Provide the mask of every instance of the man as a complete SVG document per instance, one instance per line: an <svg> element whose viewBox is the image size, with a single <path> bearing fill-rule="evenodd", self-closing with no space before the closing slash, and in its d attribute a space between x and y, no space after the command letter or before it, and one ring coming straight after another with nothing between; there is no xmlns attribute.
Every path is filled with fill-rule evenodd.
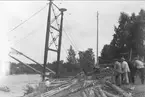
<svg viewBox="0 0 145 97"><path fill-rule="evenodd" d="M144 64L141 60L140 61L137 57L134 62L134 66L136 67L139 72L142 85L143 83L144 85Z"/></svg>
<svg viewBox="0 0 145 97"><path fill-rule="evenodd" d="M123 76L122 80L124 84L129 84L129 79L128 74L130 71L128 64L125 60L123 56L121 59L122 75L122 78Z"/></svg>
<svg viewBox="0 0 145 97"><path fill-rule="evenodd" d="M120 86L121 84L121 72L122 74L121 64L117 61L119 60L115 60L114 67L114 69L115 73L114 71L115 75L114 73L115 77L115 81L116 85Z"/></svg>
<svg viewBox="0 0 145 97"><path fill-rule="evenodd" d="M135 61L128 61L128 65L130 69L129 79L129 83L130 81L133 85L135 82L135 80L136 68L133 63Z"/></svg>

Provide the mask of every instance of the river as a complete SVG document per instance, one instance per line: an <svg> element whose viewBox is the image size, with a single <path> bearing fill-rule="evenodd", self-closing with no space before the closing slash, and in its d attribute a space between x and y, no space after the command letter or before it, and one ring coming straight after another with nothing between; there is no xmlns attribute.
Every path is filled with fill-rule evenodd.
<svg viewBox="0 0 145 97"><path fill-rule="evenodd" d="M7 86L10 90L10 92L6 92L0 91L0 97L19 97L23 95L24 93L24 89L27 84L34 85L36 85L41 79L40 75L29 75L23 74L25 75L10 75L6 76L1 79L0 80L0 87Z"/></svg>

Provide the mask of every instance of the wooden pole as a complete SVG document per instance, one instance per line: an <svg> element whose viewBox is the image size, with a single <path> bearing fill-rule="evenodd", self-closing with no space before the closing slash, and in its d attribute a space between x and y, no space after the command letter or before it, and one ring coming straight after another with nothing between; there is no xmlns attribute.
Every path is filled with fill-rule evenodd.
<svg viewBox="0 0 145 97"><path fill-rule="evenodd" d="M45 74L47 61L48 51L49 35L50 29L51 22L50 24L51 20L51 12L52 0L50 0L49 5L48 15L47 26L46 33L45 44L44 57L44 62L43 66L44 64L43 68L43 72L42 81L46 80L45 79Z"/></svg>
<svg viewBox="0 0 145 97"><path fill-rule="evenodd" d="M132 57L132 47L130 50L129 61L131 61Z"/></svg>
<svg viewBox="0 0 145 97"><path fill-rule="evenodd" d="M99 20L98 22L99 19L98 18L99 14L97 10L97 43L96 47L97 45L96 56L96 64L97 66L99 64L98 60L99 62L98 57L98 42L99 40L98 37L99 39L98 34L99 30L98 26Z"/></svg>
<svg viewBox="0 0 145 97"><path fill-rule="evenodd" d="M43 65L42 65L33 59L27 56L21 52L13 48L10 48L15 51L26 58L30 60L38 65L42 66L43 68ZM56 73L52 70L46 67L46 69L50 71L55 74Z"/></svg>
<svg viewBox="0 0 145 97"><path fill-rule="evenodd" d="M57 70L56 75L59 76L59 71L60 57L61 48L62 40L62 36L63 22L63 15L64 13L63 12L67 10L63 8L62 8L60 9L59 9L61 13L61 19L59 33L59 37L58 46L57 59Z"/></svg>
<svg viewBox="0 0 145 97"><path fill-rule="evenodd" d="M42 75L44 74L34 68L26 64L25 64L21 61L14 57L10 55L9 54L10 57L22 64L30 68L36 72Z"/></svg>

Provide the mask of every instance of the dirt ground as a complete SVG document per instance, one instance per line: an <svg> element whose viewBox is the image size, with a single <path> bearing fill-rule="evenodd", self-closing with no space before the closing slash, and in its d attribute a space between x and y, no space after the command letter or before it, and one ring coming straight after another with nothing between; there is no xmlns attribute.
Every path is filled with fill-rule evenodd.
<svg viewBox="0 0 145 97"><path fill-rule="evenodd" d="M135 85L134 86L135 88L133 92L133 97L145 97L145 84L143 85L142 86L141 81L139 77L137 76L135 80Z"/></svg>

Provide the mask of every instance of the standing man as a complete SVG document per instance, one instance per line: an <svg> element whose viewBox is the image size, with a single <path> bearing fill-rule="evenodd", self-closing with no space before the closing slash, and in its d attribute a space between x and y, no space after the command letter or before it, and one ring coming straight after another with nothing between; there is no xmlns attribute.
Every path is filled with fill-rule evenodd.
<svg viewBox="0 0 145 97"><path fill-rule="evenodd" d="M117 61L119 60L115 60L114 67L114 69L115 73L114 71L115 75L114 73L115 77L115 81L116 85L120 86L121 84L121 76L122 70L120 62Z"/></svg>
<svg viewBox="0 0 145 97"><path fill-rule="evenodd" d="M128 74L130 71L128 64L125 60L123 56L121 59L122 75L123 79L122 80L124 84L129 84L129 78Z"/></svg>
<svg viewBox="0 0 145 97"><path fill-rule="evenodd" d="M136 67L139 72L140 80L141 78L141 83L144 84L144 63L140 60L136 58L134 62L134 66Z"/></svg>
<svg viewBox="0 0 145 97"><path fill-rule="evenodd" d="M129 79L129 83L130 81L133 85L135 82L135 80L136 68L133 63L134 63L134 59L133 61L128 61L128 65L130 69Z"/></svg>

